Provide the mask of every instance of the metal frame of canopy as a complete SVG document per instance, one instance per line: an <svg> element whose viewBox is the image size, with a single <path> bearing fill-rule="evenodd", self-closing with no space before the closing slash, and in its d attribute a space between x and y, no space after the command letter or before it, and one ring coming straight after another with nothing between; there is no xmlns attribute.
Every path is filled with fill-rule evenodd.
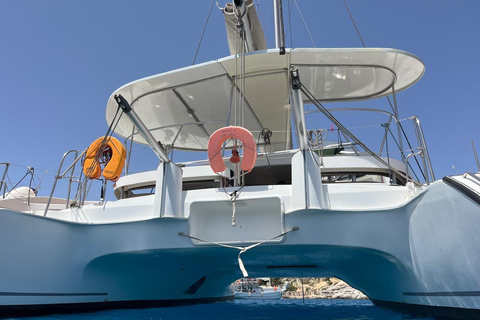
<svg viewBox="0 0 480 320"><path fill-rule="evenodd" d="M393 94L395 104L394 117L398 120L395 93L404 90L420 79L424 72L424 65L415 55L392 49L289 49L285 55L279 57L278 50L270 50L246 54L246 69L243 76L248 84L243 92L236 84L233 64L235 60L233 56L135 81L120 88L112 95L127 94L131 100L131 105L139 115L151 123L146 127L155 139L176 149L192 150L205 150L209 135L223 125L231 125L234 92L244 100L250 121L246 121L246 127L255 134L272 124L272 118L278 117L272 132L286 132L285 138L276 136L273 143L283 145L283 149L288 148L291 131L290 108L286 111L285 106L314 99L318 102L367 100ZM290 84L292 67L302 74L304 89L300 95L293 98ZM128 140L145 143L131 125L122 124L116 132ZM166 120L155 113L160 104L168 112L170 119ZM306 128L301 126L302 121L296 123L297 139L299 134L305 138ZM107 105L107 120L111 115L114 109L111 98ZM299 141L299 147L305 149L306 144ZM209 108L213 109L212 117L208 117ZM299 118L298 110L293 109L295 117ZM180 144L175 145L181 135L183 140ZM285 91L285 95L278 95L280 89ZM220 99L220 108L214 99ZM308 89L312 91L311 96L307 96Z"/></svg>
<svg viewBox="0 0 480 320"><path fill-rule="evenodd" d="M261 52L247 53L246 58L247 67L245 77L249 82L256 81L256 85L261 86L253 95L251 88L247 87L245 98L250 115L257 124L259 128L248 128L254 130L272 126L263 122L279 116L279 111L283 111L281 126L287 127L284 106L290 103L288 96L288 76L281 76L292 66L299 68L303 78L319 101L350 101L375 98L390 94L394 85L397 92L402 91L417 81L423 73L423 65L419 59L412 55L394 49L290 49L285 56L278 56L278 50L269 50ZM133 82L117 90L114 94L122 93L131 104L141 118L145 118L149 121L156 117L154 124L146 123L149 129L156 129L172 125L192 122L191 117L177 123L176 119L190 115L198 122L224 120L227 126L227 110L231 109L234 77L232 64L235 59L231 57L150 77ZM161 118L155 114L154 106L140 103L147 98L154 99L153 95L171 91L175 95L176 103L180 108L166 106L172 119ZM226 81L214 83L223 86L213 88L206 86L198 93L205 103L201 105L192 99L188 101L188 95L178 91L182 88L191 87L224 77ZM212 108L214 97L223 99L221 110L217 106L215 110L224 112L224 116L213 119L200 115L206 108ZM132 136L132 126L121 123L116 132L123 137ZM281 85L281 90L285 89L285 96L276 99L272 98L279 90L269 86L268 80L281 81L272 85ZM319 84L326 86L336 80L336 87L328 95L318 91ZM107 105L107 121L111 119L116 106L111 97ZM345 96L353 80L360 94ZM201 150L206 147L176 145L176 149ZM202 137L216 128L207 129L203 127L202 131L192 136ZM145 143L141 138L134 137L136 142ZM359 82L362 77L368 79L366 83ZM164 141L157 135L157 139L168 144L172 141ZM368 58L366 63L359 63L364 57ZM377 60L383 63L373 64L371 60ZM264 107L260 103L264 98L266 102ZM214 92L224 90L222 95ZM339 63L331 63L336 58ZM339 77L339 69L344 75ZM307 79L315 83L309 85ZM265 113L265 106L270 110ZM313 76L325 78L320 80ZM302 75L310 71L312 74ZM339 91L341 96L335 96ZM329 74L332 70L337 73ZM392 65L398 69L392 69ZM270 96L267 92L273 92Z"/></svg>
<svg viewBox="0 0 480 320"><path fill-rule="evenodd" d="M318 99L319 101L324 102L339 102L356 101L364 99L367 100L371 98L377 98L382 97L384 93L391 89L394 85L396 83L397 77L395 73L392 69L379 65L322 65L300 64L292 64L291 66L292 68L305 67L313 67L311 68L320 67L324 67L357 68L375 68L384 69L391 73L392 77L392 81L384 89L366 96L355 96L347 98L338 99L332 98L334 99ZM310 101L308 99L304 99L304 102Z"/></svg>

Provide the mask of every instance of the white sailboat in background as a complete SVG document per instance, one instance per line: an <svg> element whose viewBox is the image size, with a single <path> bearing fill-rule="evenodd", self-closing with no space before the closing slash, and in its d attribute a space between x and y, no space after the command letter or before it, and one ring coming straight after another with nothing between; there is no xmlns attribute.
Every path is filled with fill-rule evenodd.
<svg viewBox="0 0 480 320"><path fill-rule="evenodd" d="M281 287L274 285L272 288L270 278L261 278L257 279L247 278L243 278L235 281L235 299L244 300L277 300L281 299L286 289L285 287ZM260 281L266 282L266 285L259 285Z"/></svg>
<svg viewBox="0 0 480 320"><path fill-rule="evenodd" d="M3 315L63 312L109 308L142 307L196 303L234 299L230 284L240 277L338 277L363 292L377 305L415 314L480 319L479 243L480 207L480 179L478 174L468 173L436 180L419 120L415 117L400 120L395 95L419 81L425 71L422 61L413 54L396 49L356 48L343 49L285 48L282 38L281 3L276 1L277 49L265 49L251 2L236 1L225 8L232 56L134 81L116 90L107 102L108 133L84 151L70 151L64 156L56 177L73 179L76 166L82 164L82 173L74 196L61 200L51 197L32 197L29 190L20 198L0 200L0 253L4 262L0 266L0 311ZM365 144L335 116L337 112L371 112L386 116L378 152ZM158 156L161 164L155 170L118 177L131 147L131 142L149 145ZM116 201L87 202L88 182L101 176L115 182ZM327 102L350 102L386 97L393 96L392 110L357 108L326 108ZM170 154L175 149L189 151L208 151L208 160L173 163ZM332 127L307 128L305 115L320 114ZM114 132L125 139L126 151L110 136ZM413 127L413 140L402 130L407 120ZM393 141L398 143L400 158L391 158ZM76 160L65 169L62 163L73 152ZM305 112L306 104L315 109Z"/></svg>

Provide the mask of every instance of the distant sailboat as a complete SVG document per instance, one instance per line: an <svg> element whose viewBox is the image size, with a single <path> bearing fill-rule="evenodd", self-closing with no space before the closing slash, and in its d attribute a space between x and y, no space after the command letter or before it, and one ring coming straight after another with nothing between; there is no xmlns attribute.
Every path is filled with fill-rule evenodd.
<svg viewBox="0 0 480 320"><path fill-rule="evenodd" d="M246 278L242 278L235 282L235 299L246 300L277 300L282 298L285 288L276 286L271 287L270 282L270 278L265 278L268 280L266 286L260 286L258 282L259 279Z"/></svg>

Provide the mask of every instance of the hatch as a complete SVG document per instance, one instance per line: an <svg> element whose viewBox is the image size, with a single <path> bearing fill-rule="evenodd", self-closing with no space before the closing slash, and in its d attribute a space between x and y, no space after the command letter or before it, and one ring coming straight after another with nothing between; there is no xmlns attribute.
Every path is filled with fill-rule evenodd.
<svg viewBox="0 0 480 320"><path fill-rule="evenodd" d="M209 241L208 242L193 240L194 244L201 245L210 244L207 242L237 243L236 244L258 242L270 239L284 232L284 212L281 199L277 197L268 197L270 198L248 199L237 199L235 202L235 218L236 226L232 226L233 203L229 200L213 201L200 201L192 202L190 209L189 228L190 226L190 236ZM283 240L282 236L267 242L279 242Z"/></svg>

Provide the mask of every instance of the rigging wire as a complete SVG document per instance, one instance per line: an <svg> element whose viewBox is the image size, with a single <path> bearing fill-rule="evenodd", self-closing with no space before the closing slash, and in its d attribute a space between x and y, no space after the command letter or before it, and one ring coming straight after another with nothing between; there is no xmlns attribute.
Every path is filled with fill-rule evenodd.
<svg viewBox="0 0 480 320"><path fill-rule="evenodd" d="M290 43L290 47L293 48L293 39L292 32L291 17L291 13L293 4L294 3L290 1L292 0L288 0L288 5L287 3L288 9L288 15L289 31Z"/></svg>
<svg viewBox="0 0 480 320"><path fill-rule="evenodd" d="M29 174L33 176L32 177L30 180L30 186L32 181L34 172L32 167L27 167L27 171L23 177L17 182L5 196L5 197L9 195ZM7 173L7 178L10 184L12 184L8 175ZM28 192L29 194L30 196L30 193L31 185Z"/></svg>
<svg viewBox="0 0 480 320"><path fill-rule="evenodd" d="M99 164L99 160L102 155L103 151L107 145L115 130L121 118L122 118L123 112L119 113L121 109L118 106L115 116L114 116L99 148L95 156L94 160L90 166L83 179L84 180L80 179L74 199L79 205L82 205L89 191L93 181L89 177L92 173L97 164ZM90 180L90 185L87 189L87 185Z"/></svg>
<svg viewBox="0 0 480 320"><path fill-rule="evenodd" d="M29 167L30 166L26 166L13 163L10 163L10 166L14 167L13 166L21 168L28 169ZM52 169L43 169L34 167L38 170L43 171L55 171Z"/></svg>
<svg viewBox="0 0 480 320"><path fill-rule="evenodd" d="M212 10L215 0L212 0L212 1L208 15L204 26L200 40L192 63L193 66L195 64L198 53L204 36L209 20Z"/></svg>
<svg viewBox="0 0 480 320"><path fill-rule="evenodd" d="M361 35L359 30L351 13L346 2L346 0L343 0L345 6L347 10L353 24L361 41L364 48L366 48L366 46Z"/></svg>
<svg viewBox="0 0 480 320"><path fill-rule="evenodd" d="M236 26L238 30L235 33L235 65L234 88L235 86L234 95L234 125L239 126L245 126L245 117L246 101L245 97L246 87L246 59L247 47L245 27L244 25L243 18L247 19L247 7L242 13L240 8L235 8L234 13L237 18ZM235 187L242 183L241 179L243 175L241 174L237 165L235 165L234 183ZM242 147L238 145L238 141L234 138L234 145L233 150L236 150ZM235 209L233 209L232 224L235 227ZM235 203L236 195L232 198L233 205Z"/></svg>
<svg viewBox="0 0 480 320"><path fill-rule="evenodd" d="M246 98L246 52L247 54L246 45L247 41L246 40L246 33L244 28L242 31L243 36L242 37L242 58L241 65L242 67L241 72L242 86L241 115L241 126L245 127L245 120Z"/></svg>
<svg viewBox="0 0 480 320"><path fill-rule="evenodd" d="M41 185L43 181L47 174L48 174L49 170L48 169L43 171L45 172L44 173L42 177L40 179L37 175L37 179L39 179L39 183L37 187L36 185L36 189L39 190L41 189Z"/></svg>
<svg viewBox="0 0 480 320"><path fill-rule="evenodd" d="M264 34L265 34L267 45L269 42L269 36L267 30L267 25L266 25L263 17L262 12L260 9L260 0L258 0L257 2L256 0L257 12L258 12L260 16L262 29L265 30Z"/></svg>
<svg viewBox="0 0 480 320"><path fill-rule="evenodd" d="M315 48L317 48L316 44L311 34L307 24L299 7L296 0L293 0L301 17L306 29Z"/></svg>
<svg viewBox="0 0 480 320"><path fill-rule="evenodd" d="M366 45L363 39L349 8L346 2L346 0L343 0L343 2L357 33L364 48L366 48ZM414 152L411 144L407 136L403 127L400 122L397 122L397 124L400 128L407 142L412 153ZM390 106L390 107L394 114L396 113L393 105L389 97L387 96L386 98ZM417 164L421 172L425 179L425 175L422 170L418 159L414 157L415 161ZM397 141L394 139L397 144L398 145ZM393 135L391 132L390 133ZM418 176L417 179L418 181Z"/></svg>
<svg viewBox="0 0 480 320"><path fill-rule="evenodd" d="M33 181L34 186L36 190L39 190L40 188L41 183L45 176L48 172L48 169L46 170L42 178L38 178L40 177L38 175L34 173L34 168L32 167L28 167L17 165L11 164L9 165L14 166L27 169L27 170L31 170L29 168L33 169L32 175L34 178L35 179L37 179L39 184L37 188L37 182L34 179ZM13 185L13 184L10 179L9 172L8 174L7 172L6 177L11 188ZM4 184L8 187L8 183ZM40 168L39 170L41 170ZM18 187L18 184L17 185Z"/></svg>
<svg viewBox="0 0 480 320"><path fill-rule="evenodd" d="M451 169L457 170L457 168L455 166L460 159L463 158L464 155L467 150L470 146L469 145L465 145L464 149L459 153L458 152L458 156L451 166L452 167L447 170L445 170L445 173L441 175L444 176L448 175L448 171Z"/></svg>

